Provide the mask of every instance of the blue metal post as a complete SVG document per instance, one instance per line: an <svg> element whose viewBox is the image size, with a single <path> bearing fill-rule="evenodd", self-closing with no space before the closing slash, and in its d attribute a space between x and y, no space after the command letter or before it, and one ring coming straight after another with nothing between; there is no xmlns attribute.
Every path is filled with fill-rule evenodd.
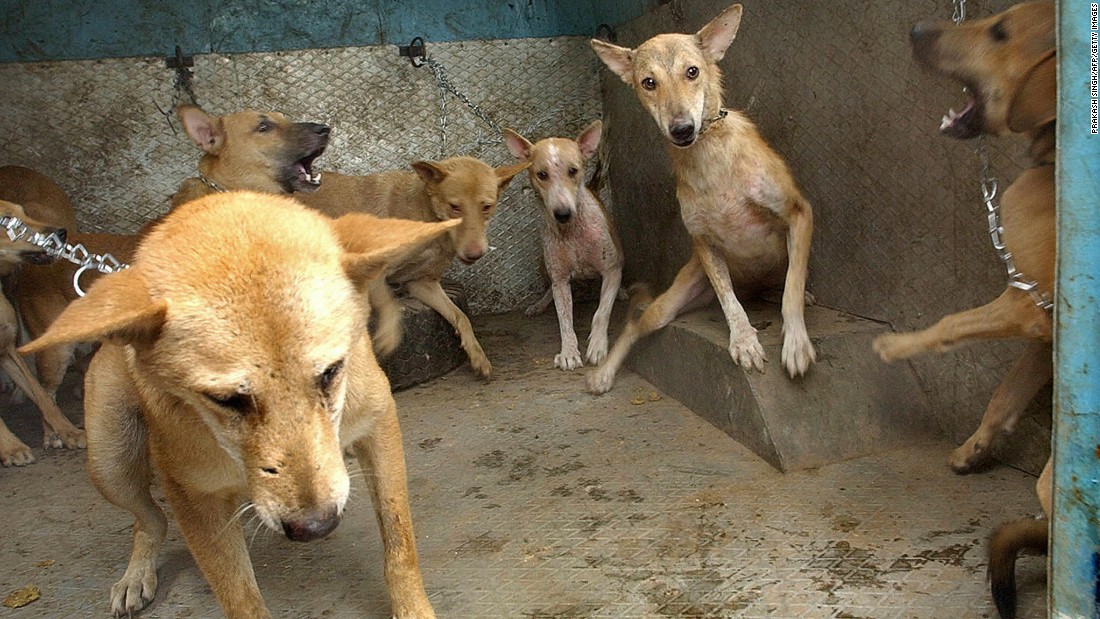
<svg viewBox="0 0 1100 619"><path fill-rule="evenodd" d="M1084 0L1060 0L1058 8L1058 209L1058 269L1056 318L1054 432L1055 484L1050 581L1050 617L1057 618L1099 618L1098 558L1100 554L1100 385L1100 169L1100 133L1097 122L1098 98L1097 84L1098 3Z"/></svg>

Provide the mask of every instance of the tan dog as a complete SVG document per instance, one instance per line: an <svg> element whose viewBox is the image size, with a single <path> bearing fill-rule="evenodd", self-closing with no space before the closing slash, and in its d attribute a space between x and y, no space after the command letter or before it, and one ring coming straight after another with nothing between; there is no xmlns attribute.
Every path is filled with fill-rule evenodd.
<svg viewBox="0 0 1100 619"><path fill-rule="evenodd" d="M0 290L0 366L20 389L29 396L42 413L44 430L44 446L49 447L85 447L84 433L67 419L17 352L21 329L16 312ZM11 241L5 230L0 230L0 268L6 269L19 264L44 264L53 260L42 248L31 244L25 240ZM34 459L31 449L23 443L0 420L0 466L20 466L32 463ZM29 216L20 205L0 199L0 218L18 218L32 233L59 234L61 238L65 238L65 230L37 221ZM0 178L4 177L4 172L0 170Z"/></svg>
<svg viewBox="0 0 1100 619"><path fill-rule="evenodd" d="M526 311L529 316L543 312L552 298L556 308L562 345L560 354L555 356L555 366L564 370L573 370L583 365L573 324L573 307L570 283L573 278L590 279L600 275L602 281L599 304L593 318L588 347L584 359L593 366L603 361L607 354L608 340L608 325L613 304L619 291L623 262L621 245L612 222L601 201L584 183L584 164L597 151L603 124L596 120L583 130L576 140L564 138L547 138L533 144L510 128L503 131L506 146L515 157L532 165L528 172L531 184L539 194L544 206L541 230L544 264L551 281L551 289Z"/></svg>
<svg viewBox="0 0 1100 619"><path fill-rule="evenodd" d="M495 211L500 193L515 175L528 167L529 163L494 168L475 158L457 157L437 162L419 161L412 163L413 171L390 171L362 176L352 176L326 172L324 182L317 191L298 197L303 203L335 218L350 213L370 213L378 216L424 221L460 220L461 224L451 229L447 237L433 244L417 257L399 266L386 277L392 283L406 286L409 294L441 314L456 330L475 372L484 379L491 378L492 366L475 336L468 318L449 298L440 284L440 276L456 257L466 264L473 264L489 250L486 231L488 221ZM389 288L380 280L370 287L370 302L379 311L375 348L383 352L394 349L400 337L400 309Z"/></svg>
<svg viewBox="0 0 1100 619"><path fill-rule="evenodd" d="M247 110L220 117L208 114L197 106L183 105L176 110L186 135L205 153L198 164L199 177L185 179L172 198L173 207L195 198L215 192L241 189L275 193L306 192L316 189L320 177L312 171L313 161L325 151L330 128L316 123L294 123L278 112ZM77 295L72 281L78 267L66 261L59 261L47 267L23 270L15 302L31 337L39 337ZM27 205L32 215L42 220L74 230L76 222L74 210L63 190L47 177L24 168L17 174L0 172L0 186L15 193L11 200ZM36 369L45 389L56 399L57 391L73 359L77 345L71 343L41 350L35 357ZM139 236L96 233L70 233L70 240L97 254L109 253L123 262L128 261L137 245ZM93 273L80 279L85 288L97 276Z"/></svg>
<svg viewBox="0 0 1100 619"><path fill-rule="evenodd" d="M90 477L107 500L135 514L134 545L129 567L110 593L113 612L123 616L143 608L156 595L156 557L165 536L166 521L149 490L154 468L191 552L228 618L270 617L256 585L239 518L252 509L264 525L300 542L324 537L337 526L350 489L341 448L354 450L367 478L385 543L385 574L396 617L434 618L421 582L409 512L401 437L389 384L374 358L366 328L370 306L362 301L362 290L393 261L446 233L456 222L426 224L354 215L334 223L286 197L238 192L210 196L184 204L151 230L138 249L131 268L102 278L24 350L35 351L64 342L102 341L85 378Z"/></svg>
<svg viewBox="0 0 1100 619"><path fill-rule="evenodd" d="M718 297L730 329L729 352L735 363L762 371L766 355L736 295L783 285L783 365L792 377L805 373L816 356L804 324L805 286L813 225L811 206L801 194L784 161L763 141L752 122L736 111L722 109L722 77L717 64L736 35L742 15L742 6L733 4L695 34L661 34L632 50L594 39L591 44L601 60L635 90L641 102L668 139L682 217L695 249L668 290L656 298L639 317L630 320L603 365L588 377L589 391L606 393L632 344L639 338L668 324L678 315Z"/></svg>
<svg viewBox="0 0 1100 619"><path fill-rule="evenodd" d="M998 15L954 26L951 22L921 22L910 33L916 60L926 67L965 83L972 97L959 113L952 110L944 116L940 131L955 138L968 138L983 134L1023 134L1029 138L1033 166L1022 173L1001 196L1000 211L1004 242L1019 272L1037 284L1036 292L1051 300L1054 288L1056 247L1055 228L1055 151L1056 79L1054 2L1021 3ZM1050 312L1040 307L1028 292L1010 284L998 298L983 306L945 317L932 327L921 331L879 336L873 346L886 362L926 352L940 352L961 344L988 339L1020 337L1033 341L995 391L978 429L949 459L954 470L965 474L983 459L999 436L1012 430L1025 407L1052 377L1052 318ZM1047 522L1042 520L1010 524L996 532L991 543L990 571L995 601L1003 618L1015 616L1015 592L1012 571L1018 549L1028 547L1045 550ZM1036 487L1046 516L1051 514L1051 464L1048 460Z"/></svg>

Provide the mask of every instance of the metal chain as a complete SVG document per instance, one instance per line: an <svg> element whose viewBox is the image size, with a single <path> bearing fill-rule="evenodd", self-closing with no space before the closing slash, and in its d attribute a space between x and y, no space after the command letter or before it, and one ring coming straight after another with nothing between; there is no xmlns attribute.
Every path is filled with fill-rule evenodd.
<svg viewBox="0 0 1100 619"><path fill-rule="evenodd" d="M79 266L73 278L73 286L78 295L82 297L86 294L78 282L84 272L90 269L106 274L129 268L127 264L121 262L109 253L96 255L80 244L73 245L65 242L58 233L44 233L33 231L18 218L9 216L1 216L0 225L6 232L10 241L23 241L41 248L50 256L66 260Z"/></svg>
<svg viewBox="0 0 1100 619"><path fill-rule="evenodd" d="M1004 265L1008 276L1008 286L1027 292L1035 304L1042 309L1049 311L1053 308L1053 301L1050 295L1039 290L1038 282L1030 279L1017 269L1012 254L1008 249L1004 241L1004 229L1002 224L997 200L998 188L998 179L991 174L991 164L988 145L984 134L978 136L978 144L976 151L980 161L979 179L984 203L987 211L988 229L993 247ZM966 0L954 0L954 7L952 19L957 26L966 20Z"/></svg>
<svg viewBox="0 0 1100 619"><path fill-rule="evenodd" d="M447 76L443 66L438 62L429 57L424 57L421 62L427 65L432 71L438 83L440 91L440 108L441 158L446 155L447 135L447 120L446 109L448 92L464 103L475 115L493 129L496 134L501 135L502 127L491 117L476 104L454 86Z"/></svg>

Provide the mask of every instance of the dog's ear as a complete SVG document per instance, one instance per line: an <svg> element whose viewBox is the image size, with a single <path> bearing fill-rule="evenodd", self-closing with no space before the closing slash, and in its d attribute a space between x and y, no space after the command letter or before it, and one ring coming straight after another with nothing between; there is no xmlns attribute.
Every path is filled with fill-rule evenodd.
<svg viewBox="0 0 1100 619"><path fill-rule="evenodd" d="M461 219L454 219L441 222L427 222L390 218L379 218L363 213L353 213L345 215L334 221L332 225L342 246L347 252L342 259L345 272L359 290L365 290L370 281L380 276L390 265L402 262L421 252L428 243L435 240L451 229L461 224Z"/></svg>
<svg viewBox="0 0 1100 619"><path fill-rule="evenodd" d="M502 132L505 144L511 154L520 160L526 161L530 159L531 150L533 146L531 142L521 135L506 127Z"/></svg>
<svg viewBox="0 0 1100 619"><path fill-rule="evenodd" d="M614 45L598 39L591 39L590 44L597 55L611 71L618 75L625 82L633 87L633 72L632 74L634 50Z"/></svg>
<svg viewBox="0 0 1100 619"><path fill-rule="evenodd" d="M602 132L602 122L599 120L595 120L585 127L581 132L576 139L581 151L582 155L586 160L592 157L595 153L600 143Z"/></svg>
<svg viewBox="0 0 1100 619"><path fill-rule="evenodd" d="M493 169L497 178L498 192L503 190L515 175L531 166L529 161L519 163L508 166L503 166Z"/></svg>
<svg viewBox="0 0 1100 619"><path fill-rule="evenodd" d="M741 4L734 4L726 9L696 33L698 39L706 57L713 62L719 62L723 57L725 52L735 37L742 17L743 9Z"/></svg>
<svg viewBox="0 0 1100 619"><path fill-rule="evenodd" d="M70 303L43 335L19 349L21 353L32 353L63 343L110 341L122 344L137 344L150 342L156 338L166 318L167 305L163 300L155 301L150 298L144 279L136 268L131 267L101 278L92 285L85 296Z"/></svg>
<svg viewBox="0 0 1100 619"><path fill-rule="evenodd" d="M1014 94L1008 109L1007 125L1012 132L1022 133L1049 123L1056 118L1057 98L1056 78L1057 68L1056 56L1053 51L1028 70Z"/></svg>
<svg viewBox="0 0 1100 619"><path fill-rule="evenodd" d="M434 185L439 183L447 176L448 172L434 162L421 160L412 163L411 166L424 182L430 185Z"/></svg>
<svg viewBox="0 0 1100 619"><path fill-rule="evenodd" d="M179 105L177 109L177 113L186 134L200 149L207 153L216 155L221 149L224 144L225 134L221 118L209 115L196 105Z"/></svg>

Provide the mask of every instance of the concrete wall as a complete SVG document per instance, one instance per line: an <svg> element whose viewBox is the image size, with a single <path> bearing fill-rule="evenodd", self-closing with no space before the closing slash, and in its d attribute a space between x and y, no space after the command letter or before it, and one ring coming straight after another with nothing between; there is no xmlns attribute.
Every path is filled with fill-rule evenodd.
<svg viewBox="0 0 1100 619"><path fill-rule="evenodd" d="M873 3L745 0L741 29L723 61L727 106L743 110L756 122L765 138L786 158L816 212L809 288L823 305L891 323L899 330L927 327L942 315L988 302L1004 288L1005 272L989 243L978 179L977 142L958 142L938 135L939 116L964 102L960 84L922 72L909 57L908 32L913 23L925 18L950 19L951 2L891 0ZM604 107L616 217L627 258L625 280L647 280L664 287L687 258L689 247L679 214L665 145L652 119L642 110L631 90L608 70L602 72ZM912 363L931 399L934 415L948 436L960 441L976 428L990 395L1021 348L1017 343L982 343L947 354L916 359ZM659 31L695 32L728 4L711 0L682 0L662 7L617 29L617 44L633 47ZM1012 463L1037 471L1046 457L1050 397L1026 418L1002 451ZM1026 162L1021 143L1002 138L992 142L994 169L1002 178L1011 179ZM968 1L968 13L973 19L1007 7L1010 1Z"/></svg>

